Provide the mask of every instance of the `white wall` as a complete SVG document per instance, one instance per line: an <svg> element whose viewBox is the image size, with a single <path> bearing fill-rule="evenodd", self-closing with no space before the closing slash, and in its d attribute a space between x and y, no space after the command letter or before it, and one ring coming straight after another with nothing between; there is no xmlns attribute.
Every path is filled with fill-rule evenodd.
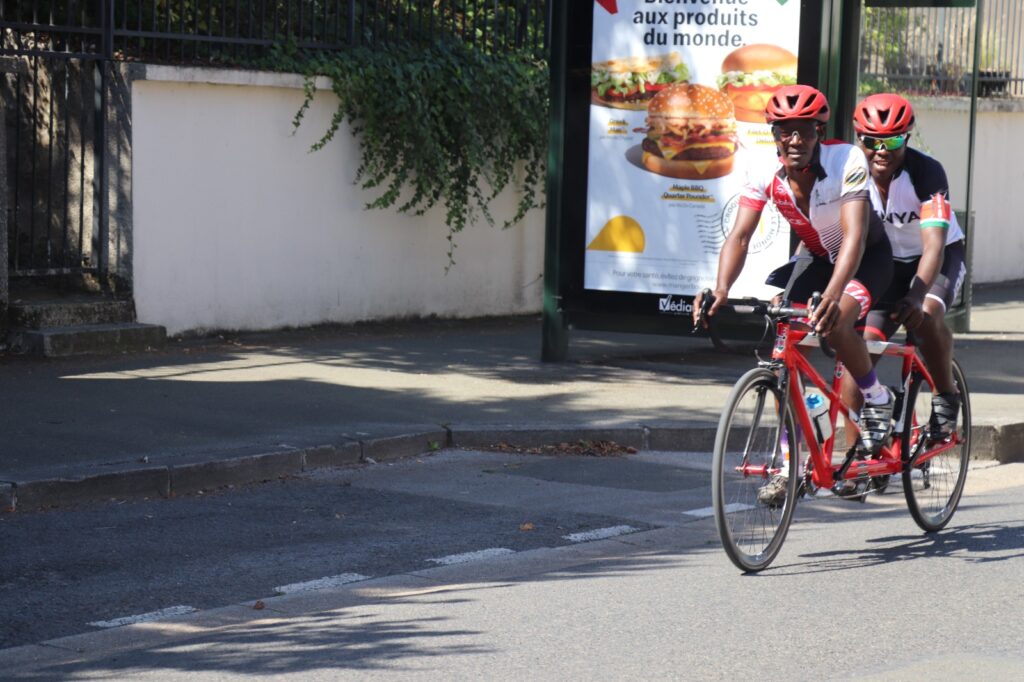
<svg viewBox="0 0 1024 682"><path fill-rule="evenodd" d="M294 136L291 122L302 101L301 80L288 75L148 66L145 80L135 80L132 92L134 292L139 321L165 325L170 333L206 329L255 329L436 314L456 317L533 312L541 309L544 211L534 211L523 225L504 231L480 222L456 236L456 266L445 276L447 239L442 208L421 217L362 207L375 196L352 185L359 159L356 142L345 127L323 151L308 153L310 145L325 131L337 101L329 91L320 91L299 132ZM512 215L517 197L507 191L493 208L495 217Z"/></svg>
<svg viewBox="0 0 1024 682"><path fill-rule="evenodd" d="M1020 161L1024 156L1024 103L1011 100L981 99L978 103L973 169L972 206L975 216L973 240L972 279L977 283L1024 279L1024 231L1020 227L1020 216L1024 215L1024 168ZM954 207L962 210L966 197L969 120L969 102L964 98L923 98L913 100L919 129L911 143L923 148L942 162L949 178Z"/></svg>
<svg viewBox="0 0 1024 682"><path fill-rule="evenodd" d="M979 282L994 282L1024 279L1024 230L1021 225L1021 218L1024 214L1024 166L1020 161L1024 156L1024 113L984 112L979 116L974 169L973 205L976 213L977 225L973 246L974 281Z"/></svg>
<svg viewBox="0 0 1024 682"><path fill-rule="evenodd" d="M534 211L525 223L506 232L483 224L471 225L457 237L456 266L445 276L447 232L441 208L422 217L398 214L394 209L367 211L362 207L375 196L352 185L358 160L357 143L344 127L324 150L309 154L309 147L326 129L336 101L329 90L320 91L300 130L293 136L291 121L302 102L301 79L291 75L208 69L146 66L146 79L134 81L132 92L133 214L133 283L139 321L165 325L171 334L189 330L256 329L437 314L456 317L535 312L541 307L543 259L543 211ZM978 114L973 187L976 220L972 271L975 283L1024 279L1024 234L1014 217L1024 215L1024 134L1024 103L981 99ZM914 100L920 126L914 142L941 160L949 173L955 208L962 208L966 195L968 102L961 98ZM511 215L517 197L507 191L495 206L495 215Z"/></svg>

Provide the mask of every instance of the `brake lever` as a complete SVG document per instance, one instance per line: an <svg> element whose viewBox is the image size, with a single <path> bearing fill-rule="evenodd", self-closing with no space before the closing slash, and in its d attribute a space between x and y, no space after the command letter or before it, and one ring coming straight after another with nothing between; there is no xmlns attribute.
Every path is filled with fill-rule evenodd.
<svg viewBox="0 0 1024 682"><path fill-rule="evenodd" d="M835 358L835 351L828 342L825 337L812 330L811 334L817 337L819 341L819 346L823 353L829 358ZM808 315L813 314L814 310L820 305L822 296L820 292L814 292L811 297Z"/></svg>
<svg viewBox="0 0 1024 682"><path fill-rule="evenodd" d="M701 293L702 298L698 316L690 333L695 334L707 325L708 316L708 312L715 299L713 293L710 288L706 288Z"/></svg>

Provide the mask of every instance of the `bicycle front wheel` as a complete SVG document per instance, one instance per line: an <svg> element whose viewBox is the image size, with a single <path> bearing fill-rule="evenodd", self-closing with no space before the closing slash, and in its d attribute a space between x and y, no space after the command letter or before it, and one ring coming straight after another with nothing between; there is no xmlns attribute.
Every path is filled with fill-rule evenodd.
<svg viewBox="0 0 1024 682"><path fill-rule="evenodd" d="M785 395L778 385L776 374L758 367L746 373L734 386L719 421L714 448L712 477L712 498L716 524L725 552L736 566L747 572L763 570L772 562L781 548L791 522L797 498L799 461L796 432ZM774 477L785 475L785 481L774 481L783 486L771 500L766 492ZM788 470L786 452L791 447L793 452L792 471Z"/></svg>
<svg viewBox="0 0 1024 682"><path fill-rule="evenodd" d="M908 424L903 433L902 451L908 459L902 476L903 487L909 510L916 523L927 532L936 532L948 524L956 510L964 488L969 463L971 439L971 413L969 393L963 371L959 364L953 360L953 375L962 400L956 433L952 440L956 444L922 463L917 463L919 453L943 445L925 441L924 434L931 411L931 387L919 377L912 380L907 395L909 409L907 413Z"/></svg>

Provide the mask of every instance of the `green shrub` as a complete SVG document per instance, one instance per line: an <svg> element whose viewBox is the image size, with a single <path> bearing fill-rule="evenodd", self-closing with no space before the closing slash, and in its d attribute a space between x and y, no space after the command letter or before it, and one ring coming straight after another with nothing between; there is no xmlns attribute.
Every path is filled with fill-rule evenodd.
<svg viewBox="0 0 1024 682"><path fill-rule="evenodd" d="M361 161L354 180L364 188L380 192L366 208L397 207L397 211L421 214L440 203L445 207L449 241L447 269L454 265L455 235L479 217L494 225L489 203L509 185L521 192L515 214L502 222L505 228L522 220L530 209L541 206L547 144L548 104L548 65L522 53L488 54L452 39L427 46L391 46L386 49L359 48L304 58L300 72L305 74L305 101L293 120L297 129L314 96L316 76L329 77L339 103L328 130L311 149L320 150L332 139L343 122L348 122L358 141Z"/></svg>

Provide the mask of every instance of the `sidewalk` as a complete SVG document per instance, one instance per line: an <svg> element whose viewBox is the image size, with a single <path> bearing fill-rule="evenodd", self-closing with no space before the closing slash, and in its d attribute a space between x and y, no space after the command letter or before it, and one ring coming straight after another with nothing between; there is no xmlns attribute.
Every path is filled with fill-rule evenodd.
<svg viewBox="0 0 1024 682"><path fill-rule="evenodd" d="M525 446L605 438L644 450L710 450L716 421L733 381L752 364L752 357L716 353L704 338L572 332L569 363L540 363L540 318L529 317L464 321L429 321L244 335L229 339L171 341L166 350L149 354L39 361L20 357L0 357L3 445L0 455L0 507L27 509L109 497L168 495L298 473L306 469L409 456L444 447L480 447L505 441ZM969 376L975 423L975 457L1024 460L1024 378L1018 370L1024 346L1024 283L976 289L972 332L957 337L957 353Z"/></svg>

